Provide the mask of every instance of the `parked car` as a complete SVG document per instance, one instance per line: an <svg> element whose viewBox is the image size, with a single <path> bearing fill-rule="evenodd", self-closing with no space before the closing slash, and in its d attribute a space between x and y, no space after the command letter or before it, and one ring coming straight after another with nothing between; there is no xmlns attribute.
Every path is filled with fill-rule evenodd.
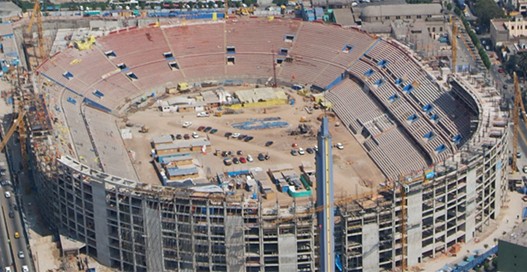
<svg viewBox="0 0 527 272"><path fill-rule="evenodd" d="M207 127L202 131L205 132L206 132L206 133L210 131L210 130L213 128L209 126Z"/></svg>
<svg viewBox="0 0 527 272"><path fill-rule="evenodd" d="M299 148L298 150L298 154L300 155L304 155L305 153L304 149L303 148Z"/></svg>
<svg viewBox="0 0 527 272"><path fill-rule="evenodd" d="M203 131L205 128L205 126L202 126L198 127L197 131Z"/></svg>
<svg viewBox="0 0 527 272"><path fill-rule="evenodd" d="M255 138L252 136L248 136L246 137L245 137L244 141L247 142L251 141L251 140Z"/></svg>
<svg viewBox="0 0 527 272"><path fill-rule="evenodd" d="M265 156L263 153L259 153L258 158L259 161L264 161L265 159L266 161Z"/></svg>
<svg viewBox="0 0 527 272"><path fill-rule="evenodd" d="M247 161L246 158L242 157L239 158L240 162L240 163L244 164L248 162Z"/></svg>
<svg viewBox="0 0 527 272"><path fill-rule="evenodd" d="M314 152L314 150L313 149L309 147L309 148L306 149L306 152L309 154L313 154Z"/></svg>
<svg viewBox="0 0 527 272"><path fill-rule="evenodd" d="M181 134L177 134L175 138L178 140L181 140L182 139L182 135Z"/></svg>
<svg viewBox="0 0 527 272"><path fill-rule="evenodd" d="M202 111L204 112L199 112L197 113L197 117L209 117L209 113Z"/></svg>
<svg viewBox="0 0 527 272"><path fill-rule="evenodd" d="M239 164L239 162L240 162L238 158L236 158L236 157L232 159L232 162L235 164Z"/></svg>
<svg viewBox="0 0 527 272"><path fill-rule="evenodd" d="M272 141L267 141L265 144L266 148L267 147L271 146L274 142Z"/></svg>
<svg viewBox="0 0 527 272"><path fill-rule="evenodd" d="M226 166L232 165L232 160L229 158L225 158L223 161Z"/></svg>
<svg viewBox="0 0 527 272"><path fill-rule="evenodd" d="M24 259L25 257L24 253L22 252L24 251L20 251L18 252L18 256L20 259Z"/></svg>
<svg viewBox="0 0 527 272"><path fill-rule="evenodd" d="M199 138L199 136L197 132L193 132L192 134L192 138Z"/></svg>
<svg viewBox="0 0 527 272"><path fill-rule="evenodd" d="M219 130L215 129L211 129L209 133L212 134L214 134Z"/></svg>
<svg viewBox="0 0 527 272"><path fill-rule="evenodd" d="M190 135L188 134L184 134L183 138L186 140L190 139Z"/></svg>
<svg viewBox="0 0 527 272"><path fill-rule="evenodd" d="M247 159L248 162L253 162L254 161L253 157L249 154L248 154L246 159Z"/></svg>
<svg viewBox="0 0 527 272"><path fill-rule="evenodd" d="M343 150L344 147L342 143L337 143L336 146L337 149L342 150Z"/></svg>
<svg viewBox="0 0 527 272"><path fill-rule="evenodd" d="M291 153L292 156L297 156L298 155L298 151L296 149L292 149L290 153Z"/></svg>
<svg viewBox="0 0 527 272"><path fill-rule="evenodd" d="M187 128L191 126L192 124L192 122L188 121L186 121L182 124L183 128Z"/></svg>
<svg viewBox="0 0 527 272"><path fill-rule="evenodd" d="M8 191L7 191L4 193L5 197L6 198L10 198L11 197L11 193Z"/></svg>
<svg viewBox="0 0 527 272"><path fill-rule="evenodd" d="M231 132L227 132L223 135L228 138L232 136L232 133Z"/></svg>
<svg viewBox="0 0 527 272"><path fill-rule="evenodd" d="M242 150L238 150L237 153L237 155L243 155L243 151Z"/></svg>
<svg viewBox="0 0 527 272"><path fill-rule="evenodd" d="M233 133L229 136L233 138L237 138L242 134L238 133Z"/></svg>

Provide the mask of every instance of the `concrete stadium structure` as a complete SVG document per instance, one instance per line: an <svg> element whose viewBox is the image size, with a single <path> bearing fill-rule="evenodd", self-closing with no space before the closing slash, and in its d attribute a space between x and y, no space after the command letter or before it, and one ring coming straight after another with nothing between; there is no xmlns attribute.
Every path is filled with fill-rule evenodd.
<svg viewBox="0 0 527 272"><path fill-rule="evenodd" d="M139 180L114 123L115 116L127 111L128 106L148 95L164 92L167 82L184 81L194 83L215 80L228 84L234 80L249 83L265 83L273 74L271 58L277 63L277 77L281 84L303 84L326 91L337 115L386 176L383 189L373 196L336 204L335 237L336 260L344 271L368 271L391 270L401 265L402 245L406 245L407 265L413 266L440 255L457 243L469 241L499 214L506 190L508 153L508 117L499 107L500 96L494 88L483 86L482 77L450 76L447 86L438 84L411 52L396 42L375 37L357 29L291 20L252 19L125 29L99 38L91 50L81 51L72 48L56 54L38 68L37 84L43 93L52 129L32 128L32 162L41 205L51 225L63 234L86 244L86 252L104 264L123 271L316 271L318 263L318 223L313 212L315 203L285 207L231 197L219 192L208 192L193 188L180 189L143 183ZM401 205L401 186L406 192L406 205ZM406 242L402 243L401 226L406 225ZM401 206L408 211L404 223L401 216Z"/></svg>

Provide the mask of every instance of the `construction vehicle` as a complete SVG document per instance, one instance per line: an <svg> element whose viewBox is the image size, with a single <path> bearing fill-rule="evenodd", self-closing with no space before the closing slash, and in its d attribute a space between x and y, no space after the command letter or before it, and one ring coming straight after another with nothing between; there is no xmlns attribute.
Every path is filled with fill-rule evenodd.
<svg viewBox="0 0 527 272"><path fill-rule="evenodd" d="M21 110L18 114L17 120L16 118L13 122L13 123L5 135L0 144L0 152L4 152L3 151L7 143L14 133L16 129L20 126L24 126L23 121L24 123L24 119L23 119L26 113L26 111L25 110Z"/></svg>
<svg viewBox="0 0 527 272"><path fill-rule="evenodd" d="M179 92L186 92L190 91L190 87L188 83L186 82L181 82L177 84L177 88Z"/></svg>
<svg viewBox="0 0 527 272"><path fill-rule="evenodd" d="M255 8L253 7L241 7L235 11L236 15L241 15L246 16L254 14Z"/></svg>
<svg viewBox="0 0 527 272"><path fill-rule="evenodd" d="M149 131L149 127L145 125L141 126L141 127L139 131L141 133L148 133Z"/></svg>
<svg viewBox="0 0 527 272"><path fill-rule="evenodd" d="M74 41L73 44L73 46L77 49L81 51L91 49L91 47L95 42L95 37L92 35L91 35L86 38L86 39L78 41Z"/></svg>
<svg viewBox="0 0 527 272"><path fill-rule="evenodd" d="M513 117L513 150L511 167L513 173L518 171L517 158L519 157L518 147L519 125L520 127L519 121L520 115L526 125L527 121L526 113L522 98L521 91L519 85L518 78L516 72L513 73L514 87L514 103L512 115Z"/></svg>

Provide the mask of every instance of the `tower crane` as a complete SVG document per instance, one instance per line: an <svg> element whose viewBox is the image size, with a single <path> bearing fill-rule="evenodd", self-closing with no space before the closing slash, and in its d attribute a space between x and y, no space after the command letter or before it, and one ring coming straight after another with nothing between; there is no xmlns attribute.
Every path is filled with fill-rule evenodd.
<svg viewBox="0 0 527 272"><path fill-rule="evenodd" d="M5 147L7 143L14 133L16 129L20 127L24 127L23 121L24 123L24 117L26 113L26 111L22 109L18 114L17 120L16 118L13 123L9 129L0 143L0 152L3 152L3 150Z"/></svg>
<svg viewBox="0 0 527 272"><path fill-rule="evenodd" d="M457 38L458 28L456 23L452 16L450 17L450 21L452 25L452 36L451 40L452 54L452 59L451 64L452 73L455 73L456 71L457 59Z"/></svg>
<svg viewBox="0 0 527 272"><path fill-rule="evenodd" d="M518 78L516 72L513 73L514 85L514 103L512 115L513 115L513 121L514 125L513 130L513 148L512 163L511 165L513 173L517 171L517 164L518 142L518 138L520 125L519 122L520 114L525 124L527 124L527 119L525 109L522 98L521 91L519 85Z"/></svg>
<svg viewBox="0 0 527 272"><path fill-rule="evenodd" d="M31 41L32 39L32 27L36 20L37 29L37 33L38 43L37 43L39 54L38 56L35 56L36 61L37 59L37 64L40 64L42 60L46 58L46 54L43 31L42 18L41 9L39 0L34 0L34 5L33 10L29 24L26 32L30 35L31 35Z"/></svg>

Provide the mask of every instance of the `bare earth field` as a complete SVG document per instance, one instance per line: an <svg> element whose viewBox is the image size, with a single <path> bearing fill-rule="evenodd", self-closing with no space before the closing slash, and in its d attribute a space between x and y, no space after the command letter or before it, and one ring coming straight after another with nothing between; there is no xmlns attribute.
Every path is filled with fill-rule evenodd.
<svg viewBox="0 0 527 272"><path fill-rule="evenodd" d="M204 172L209 176L221 171L232 171L258 167L266 170L271 167L280 164L288 163L297 169L304 162L310 162L314 167L315 163L314 154L292 156L290 153L293 142L304 149L316 146L316 137L320 124L317 119L324 111L315 109L311 115L304 110L305 105L312 106L313 102L296 94L290 93L296 101L295 106L287 105L263 108L244 108L242 114L225 114L221 117L196 117L196 112L180 113L163 113L154 106L144 111L139 111L128 116L128 122L137 125L132 128L133 139L125 141L126 148L136 153L134 165L141 181L153 184L159 184L160 182L150 161L151 143L153 137L166 134L190 134L200 126L210 126L218 130L216 134L197 133L202 137L209 137L212 145L205 154L193 154L203 166ZM345 146L343 150L333 149L334 167L335 193L336 198L374 190L380 182L384 181L384 176L355 139L344 127L335 125L333 120L330 130L333 138L333 144L340 142ZM251 118L265 118L267 117L281 117L282 121L287 121L290 125L286 128L279 128L256 130L236 130L230 124L245 121ZM255 161L250 163L225 166L221 157L213 154L215 150L229 150L235 152L242 149L244 156L251 154ZM306 118L308 124L313 130L313 134L290 136L289 132L293 129L297 128L302 117ZM255 137L251 142L245 142L223 136L227 132L237 132ZM256 158L259 153L269 154L270 160L261 162ZM149 133L139 133L139 127L144 124L150 128ZM181 124L186 121L192 121L192 126L184 129ZM273 146L265 147L266 141L274 141Z"/></svg>

